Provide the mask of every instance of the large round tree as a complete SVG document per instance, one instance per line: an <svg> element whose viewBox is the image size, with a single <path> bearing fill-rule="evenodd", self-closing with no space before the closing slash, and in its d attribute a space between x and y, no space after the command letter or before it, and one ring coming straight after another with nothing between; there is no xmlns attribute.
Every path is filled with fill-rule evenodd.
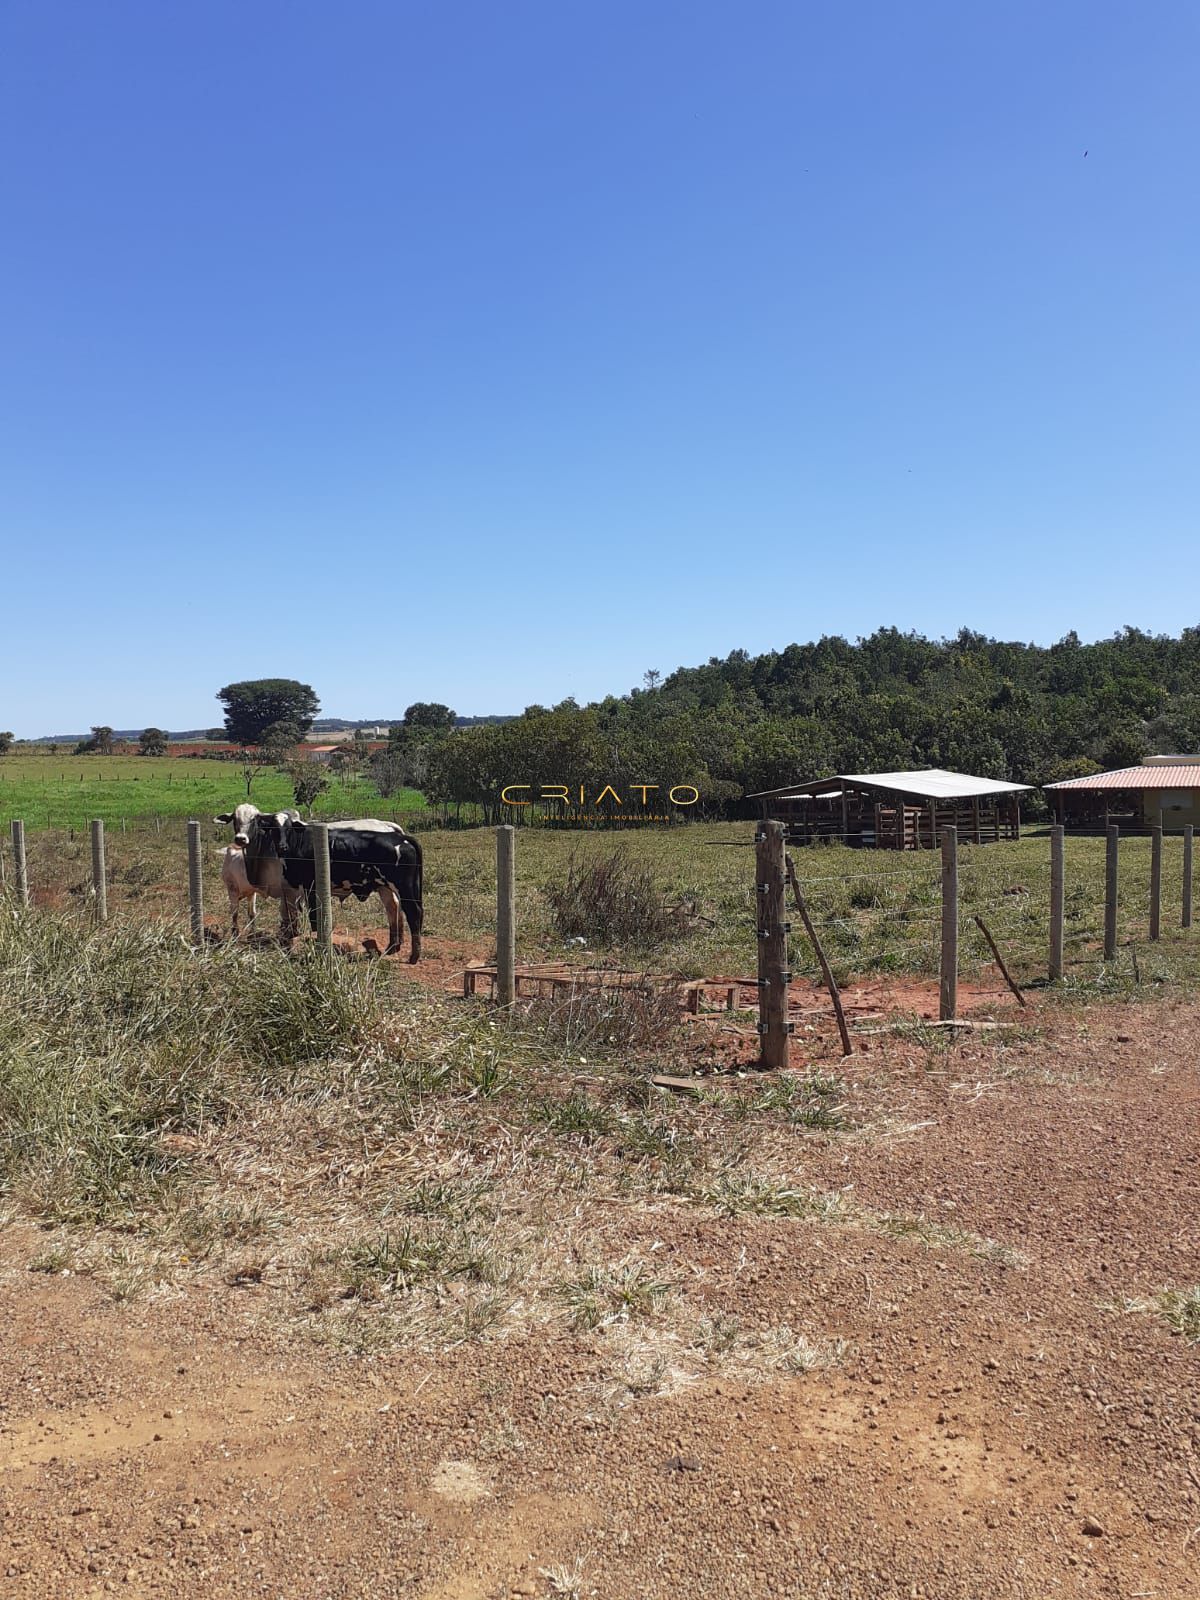
<svg viewBox="0 0 1200 1600"><path fill-rule="evenodd" d="M225 707L225 733L233 743L243 746L259 745L268 730L281 723L296 729L301 739L311 726L320 708L320 702L311 686L289 679L264 679L235 683L220 689L216 697Z"/></svg>

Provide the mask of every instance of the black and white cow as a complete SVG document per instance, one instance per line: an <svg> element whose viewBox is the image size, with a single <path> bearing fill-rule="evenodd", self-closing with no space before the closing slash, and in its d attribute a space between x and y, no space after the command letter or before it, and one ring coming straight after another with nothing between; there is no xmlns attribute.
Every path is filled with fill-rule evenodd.
<svg viewBox="0 0 1200 1600"><path fill-rule="evenodd" d="M250 903L250 922L253 927L257 912L256 895L260 893L276 900L284 901L285 887L281 864L264 864L256 882L250 881L245 859L248 827L253 819L260 815L259 808L249 803L243 803L229 813L215 815L214 820L217 824L230 825L234 828L234 843L223 851L221 877L229 895L232 936L237 939L240 901L247 898ZM292 811L286 814L298 822L300 813ZM281 908L285 926L288 914L286 904Z"/></svg>
<svg viewBox="0 0 1200 1600"><path fill-rule="evenodd" d="M340 901L352 895L361 901L378 892L387 911L389 930L388 955L400 950L403 940L403 917L407 920L411 938L410 963L420 960L423 916L422 851L418 842L394 824L367 820L329 825L332 894ZM258 813L244 823L245 859L249 881L256 886L282 880L285 937L295 937L300 913L307 904L311 926L316 927L314 840L311 829L290 812L270 814Z"/></svg>

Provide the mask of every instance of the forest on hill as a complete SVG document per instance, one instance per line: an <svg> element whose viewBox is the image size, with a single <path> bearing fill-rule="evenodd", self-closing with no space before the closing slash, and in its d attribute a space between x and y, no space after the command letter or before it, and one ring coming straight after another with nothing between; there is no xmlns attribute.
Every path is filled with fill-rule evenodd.
<svg viewBox="0 0 1200 1600"><path fill-rule="evenodd" d="M500 788L509 783L696 783L708 814L731 814L744 793L832 773L936 766L1033 784L1137 762L1145 753L1200 751L1200 633L1198 626L1174 638L1127 628L1110 639L1083 644L1074 632L1050 646L1003 642L966 630L944 641L886 628L853 643L834 636L753 656L742 650L661 677L648 671L644 687L582 707L570 699L552 707L532 706L510 721L427 738L399 732L381 778L417 784L435 801L474 801L494 816Z"/></svg>

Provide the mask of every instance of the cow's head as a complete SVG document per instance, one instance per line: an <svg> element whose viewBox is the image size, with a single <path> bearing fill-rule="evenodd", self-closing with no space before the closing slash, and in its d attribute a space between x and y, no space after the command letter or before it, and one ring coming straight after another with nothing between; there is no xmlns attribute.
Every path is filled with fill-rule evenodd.
<svg viewBox="0 0 1200 1600"><path fill-rule="evenodd" d="M217 815L214 819L217 823L233 826L235 843L245 846L248 840L249 829L252 822L259 814L258 808L248 803L243 803L234 808L231 812Z"/></svg>
<svg viewBox="0 0 1200 1600"><path fill-rule="evenodd" d="M273 814L262 814L256 806L249 803L242 803L229 813L221 814L214 817L214 822L227 825L232 824L234 831L234 842L245 847L249 842L251 824L260 817L266 815L273 815L284 821L299 821L299 813L295 811L286 811Z"/></svg>

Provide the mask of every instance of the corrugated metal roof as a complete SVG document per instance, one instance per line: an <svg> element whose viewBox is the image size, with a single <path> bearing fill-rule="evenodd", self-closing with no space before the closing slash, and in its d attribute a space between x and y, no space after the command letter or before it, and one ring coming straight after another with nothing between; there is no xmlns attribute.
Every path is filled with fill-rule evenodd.
<svg viewBox="0 0 1200 1600"><path fill-rule="evenodd" d="M1045 785L1046 790L1081 790L1085 791L1159 789L1200 789L1200 766L1194 763L1178 765L1142 765L1065 780Z"/></svg>
<svg viewBox="0 0 1200 1600"><path fill-rule="evenodd" d="M927 769L908 772L896 772L868 775L846 775L843 781L849 784L857 783L890 789L934 799L970 798L993 794L1021 792L1031 787L938 769Z"/></svg>
<svg viewBox="0 0 1200 1600"><path fill-rule="evenodd" d="M1021 792L1030 789L1030 785L1014 784L939 769L925 769L916 771L869 774L845 774L830 778L751 794L746 798L762 798L796 796L811 792L816 787L832 783L892 791L906 795L913 795L928 799L966 799L991 795Z"/></svg>

